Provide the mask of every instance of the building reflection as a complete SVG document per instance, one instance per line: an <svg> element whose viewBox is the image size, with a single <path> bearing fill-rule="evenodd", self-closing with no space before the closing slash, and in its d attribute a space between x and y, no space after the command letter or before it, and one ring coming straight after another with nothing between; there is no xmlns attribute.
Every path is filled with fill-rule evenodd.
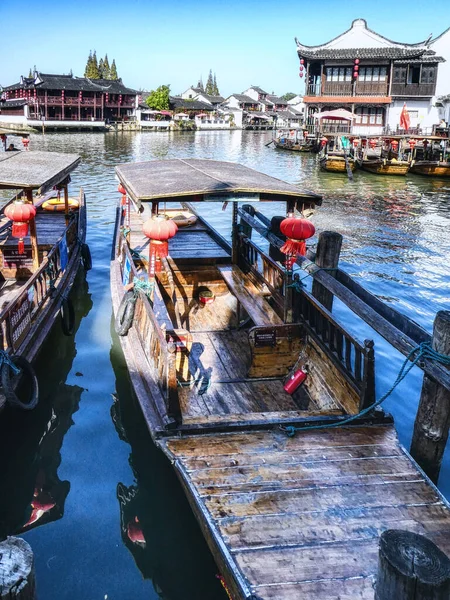
<svg viewBox="0 0 450 600"><path fill-rule="evenodd" d="M131 446L129 461L134 481L128 485L119 481L116 491L120 510L121 536L124 544L130 552L144 578L151 579L158 596L167 600L197 600L202 597L211 600L227 600L226 595L217 577L218 570L204 540L172 467L162 453L153 443L131 388L119 343L116 338L111 353L111 359L116 376L116 394L111 410L111 416L120 438Z"/></svg>
<svg viewBox="0 0 450 600"><path fill-rule="evenodd" d="M70 489L70 483L59 479L58 470L61 460L61 449L65 435L73 423L72 416L78 409L83 388L77 385L67 385L65 381L71 369L76 352L74 336L63 336L57 320L34 365L39 380L40 392L39 405L32 411L20 411L5 407L0 419L0 456L7 457L0 465L0 539L8 535L23 533L46 523L60 519L64 513L64 504ZM75 334L83 317L89 313L92 304L84 274L80 272L76 279L71 298L76 310Z"/></svg>

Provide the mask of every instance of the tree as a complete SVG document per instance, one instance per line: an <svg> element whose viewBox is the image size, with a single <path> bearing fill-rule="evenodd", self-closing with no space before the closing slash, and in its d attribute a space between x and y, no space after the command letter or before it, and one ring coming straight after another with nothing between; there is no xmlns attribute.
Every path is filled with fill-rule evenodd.
<svg viewBox="0 0 450 600"><path fill-rule="evenodd" d="M102 58L100 58L99 65L98 64L99 76L102 80L103 79L105 78L104 71L104 62Z"/></svg>
<svg viewBox="0 0 450 600"><path fill-rule="evenodd" d="M214 90L213 95L219 96L220 94L217 83L216 79L216 75L214 72L213 84L213 88Z"/></svg>
<svg viewBox="0 0 450 600"><path fill-rule="evenodd" d="M170 85L160 85L156 90L152 90L146 100L146 103L148 107L154 110L169 110L169 103Z"/></svg>
<svg viewBox="0 0 450 600"><path fill-rule="evenodd" d="M116 66L115 59L113 59L110 70L109 78L112 80L117 80L119 79Z"/></svg>
<svg viewBox="0 0 450 600"><path fill-rule="evenodd" d="M29 75L28 73L28 78L33 78L33 72L30 66Z"/></svg>
<svg viewBox="0 0 450 600"><path fill-rule="evenodd" d="M201 90L204 91L205 91L204 89L203 80L202 82L202 78L201 76L198 82L196 87Z"/></svg>
<svg viewBox="0 0 450 600"><path fill-rule="evenodd" d="M85 68L84 75L84 77L90 77L91 68L92 62L92 51L90 51Z"/></svg>
<svg viewBox="0 0 450 600"><path fill-rule="evenodd" d="M111 71L107 54L105 54L105 57L103 63L104 70L103 77L105 79L110 79L111 76L110 71Z"/></svg>
<svg viewBox="0 0 450 600"><path fill-rule="evenodd" d="M290 92L288 93L286 93L280 97L283 100L288 101L292 99L297 96L297 94Z"/></svg>
<svg viewBox="0 0 450 600"><path fill-rule="evenodd" d="M214 95L214 85L212 72L211 68L209 72L208 78L205 89L206 94L210 95Z"/></svg>
<svg viewBox="0 0 450 600"><path fill-rule="evenodd" d="M94 50L91 67L92 73L90 76L91 79L99 79L100 77L98 63L96 53L96 51Z"/></svg>

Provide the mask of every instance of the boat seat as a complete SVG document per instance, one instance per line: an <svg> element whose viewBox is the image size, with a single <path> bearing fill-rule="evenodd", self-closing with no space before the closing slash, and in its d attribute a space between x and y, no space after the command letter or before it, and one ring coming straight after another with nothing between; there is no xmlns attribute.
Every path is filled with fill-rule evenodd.
<svg viewBox="0 0 450 600"><path fill-rule="evenodd" d="M268 303L260 289L254 283L251 277L243 272L240 268L235 265L216 265L220 272L229 289L243 307L256 326L262 326L279 325L284 324L282 320Z"/></svg>

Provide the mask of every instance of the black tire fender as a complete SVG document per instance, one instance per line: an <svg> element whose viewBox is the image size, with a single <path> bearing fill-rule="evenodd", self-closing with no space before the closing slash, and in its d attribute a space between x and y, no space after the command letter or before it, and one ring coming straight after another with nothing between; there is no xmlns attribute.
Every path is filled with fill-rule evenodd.
<svg viewBox="0 0 450 600"><path fill-rule="evenodd" d="M11 406L25 410L32 410L37 406L39 398L39 388L36 374L30 363L23 356L15 356L10 359L22 372L16 375L9 364L3 363L0 374L3 391L7 401ZM19 398L14 389L17 378L22 376L29 379L31 386L31 392L29 400L26 402Z"/></svg>
<svg viewBox="0 0 450 600"><path fill-rule="evenodd" d="M133 322L136 302L136 297L133 290L128 290L124 295L120 304L115 321L115 331L120 336L126 336Z"/></svg>
<svg viewBox="0 0 450 600"><path fill-rule="evenodd" d="M61 323L63 334L70 337L73 333L75 324L75 313L73 305L69 298L63 298L60 309Z"/></svg>

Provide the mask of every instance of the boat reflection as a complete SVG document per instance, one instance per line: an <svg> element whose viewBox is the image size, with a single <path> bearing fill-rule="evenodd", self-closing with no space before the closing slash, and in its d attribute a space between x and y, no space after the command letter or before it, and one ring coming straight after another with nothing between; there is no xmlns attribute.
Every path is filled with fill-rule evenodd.
<svg viewBox="0 0 450 600"><path fill-rule="evenodd" d="M32 411L26 412L5 408L0 421L0 456L7 456L8 460L0 462L0 540L9 535L22 533L46 523L60 519L64 513L64 504L70 489L70 483L59 479L58 470L61 460L60 453L64 437L72 424L72 415L77 411L83 388L77 385L67 385L65 381L71 369L76 352L74 337L64 336L57 320L34 365L40 385L40 397L38 406ZM90 311L92 304L84 274L79 272L71 296L75 309L75 334L82 320Z"/></svg>
<svg viewBox="0 0 450 600"><path fill-rule="evenodd" d="M129 461L135 481L129 485L119 482L117 486L117 497L120 509L121 536L124 544L131 553L144 578L151 579L157 595L165 600L197 600L204 597L210 600L226 600L227 596L217 576L218 570L203 538L178 481L174 473L164 456L154 445L132 392L120 345L116 338L111 351L111 360L116 376L116 393L111 410L111 416L120 439L130 444L131 450Z"/></svg>

